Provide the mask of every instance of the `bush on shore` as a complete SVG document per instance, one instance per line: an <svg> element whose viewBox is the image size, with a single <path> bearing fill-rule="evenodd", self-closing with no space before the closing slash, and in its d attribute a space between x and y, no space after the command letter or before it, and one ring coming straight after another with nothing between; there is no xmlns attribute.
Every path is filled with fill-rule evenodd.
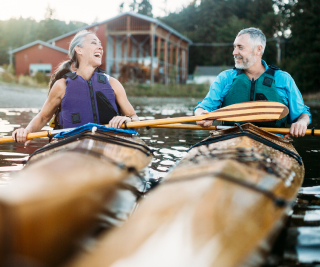
<svg viewBox="0 0 320 267"><path fill-rule="evenodd" d="M167 85L161 84L148 85L144 84L135 84L129 83L131 84L125 84L123 85L125 89L128 96L148 96L171 97L190 97L203 98L207 93L209 89L209 85L205 84L171 84Z"/></svg>
<svg viewBox="0 0 320 267"><path fill-rule="evenodd" d="M23 86L42 87L47 87L48 83L49 83L50 77L46 76L45 74L41 72L37 72L33 77L28 75L22 75L18 76L18 77L14 75L14 69L10 65L8 66L2 66L5 71L0 73L0 81L7 83L10 83L19 84Z"/></svg>

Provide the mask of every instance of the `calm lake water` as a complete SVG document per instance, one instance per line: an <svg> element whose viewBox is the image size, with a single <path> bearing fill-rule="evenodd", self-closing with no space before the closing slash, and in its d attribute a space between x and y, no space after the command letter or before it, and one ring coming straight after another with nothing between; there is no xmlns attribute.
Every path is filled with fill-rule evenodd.
<svg viewBox="0 0 320 267"><path fill-rule="evenodd" d="M294 140L294 144L299 153L303 158L306 170L305 180L297 200L294 211L285 228L276 242L273 251L266 261L265 266L314 266L315 262L320 262L320 170L319 166L320 152L320 137L305 136L307 137ZM190 146L208 136L208 131L202 131L161 129L143 129L139 130L140 135L147 145L155 149L154 158L147 173L150 178L158 179L166 175L171 166L184 156ZM193 108L200 99L172 98L129 98L141 120L164 118L168 117L189 116L193 114ZM29 147L25 148L21 144L9 143L0 145L0 186L10 182L10 174L23 168L23 164L29 154L47 143L47 139L41 139L32 142ZM0 135L7 135L20 126L25 127L28 123L38 112L39 108L0 108ZM320 107L312 108L313 121L312 126L320 129Z"/></svg>

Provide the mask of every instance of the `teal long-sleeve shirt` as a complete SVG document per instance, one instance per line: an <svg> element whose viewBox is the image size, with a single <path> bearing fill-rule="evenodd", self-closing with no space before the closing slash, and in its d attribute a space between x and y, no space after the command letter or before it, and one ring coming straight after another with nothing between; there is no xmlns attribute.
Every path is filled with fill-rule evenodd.
<svg viewBox="0 0 320 267"><path fill-rule="evenodd" d="M292 123L296 121L301 114L308 114L311 124L311 119L312 119L309 107L305 105L302 96L293 79L290 74L286 72L281 70L277 70L274 77L275 79L275 83L278 94L282 98L289 109L288 123ZM231 87L233 80L237 76L237 71L234 69L224 71L218 75L216 79L211 85L208 93L204 99L200 102L198 104L194 109L200 108L204 109L210 112L215 110L219 108L224 99L228 92ZM264 66L266 71L268 67L265 61L262 59L262 63Z"/></svg>

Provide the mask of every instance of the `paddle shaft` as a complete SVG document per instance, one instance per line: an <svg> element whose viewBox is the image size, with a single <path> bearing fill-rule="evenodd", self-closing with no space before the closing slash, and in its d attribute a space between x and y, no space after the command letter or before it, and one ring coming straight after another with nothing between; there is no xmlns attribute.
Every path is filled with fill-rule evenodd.
<svg viewBox="0 0 320 267"><path fill-rule="evenodd" d="M44 137L47 137L51 135L50 131L41 131L43 132L39 132L31 133L27 135L27 139L32 139ZM0 138L0 143L12 142L15 141L11 136L7 136L9 137L4 137Z"/></svg>
<svg viewBox="0 0 320 267"><path fill-rule="evenodd" d="M232 105L219 109L209 113L197 116L191 116L171 118L153 120L133 122L129 122L125 125L124 123L120 128L132 128L166 124L180 123L198 121L206 119L225 121L246 122L269 121L276 120L288 114L288 108L282 104L276 102L266 101L252 101ZM60 130L55 130L51 131L41 132L32 133L27 135L27 139L31 139L44 137L53 135L58 133L62 131L67 131L72 129L64 129ZM0 138L0 143L11 142L15 140L11 137Z"/></svg>
<svg viewBox="0 0 320 267"><path fill-rule="evenodd" d="M234 126L219 126L219 125L206 128L203 127L199 125L183 124L170 124L166 125L158 125L148 126L151 128L158 128L177 129L181 129L200 130L220 130L227 129L232 127ZM290 133L290 129L288 128L274 128L264 127L260 127L260 129L264 130L269 132L282 134L286 134ZM311 129L307 129L306 131L306 135L312 135L312 131ZM320 135L320 130L314 130L314 135Z"/></svg>
<svg viewBox="0 0 320 267"><path fill-rule="evenodd" d="M128 128L145 127L147 126L158 125L176 123L191 122L206 119L208 115L199 115L201 116L180 117L175 118L171 118L152 120L142 121L132 122L128 122L126 126L124 123L121 127L122 128ZM46 137L52 135L58 134L59 132L72 130L76 128L69 128L67 129L62 129L56 130L31 133L27 135L27 139L33 139L37 138ZM0 138L0 143L3 143L15 141L12 137L2 137L4 138ZM103 125L107 127L108 127L108 123L107 125Z"/></svg>

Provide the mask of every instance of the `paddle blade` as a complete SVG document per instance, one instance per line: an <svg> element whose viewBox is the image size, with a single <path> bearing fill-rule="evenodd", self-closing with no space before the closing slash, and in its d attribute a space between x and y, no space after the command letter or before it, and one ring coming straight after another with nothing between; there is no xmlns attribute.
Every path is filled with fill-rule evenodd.
<svg viewBox="0 0 320 267"><path fill-rule="evenodd" d="M287 107L283 104L277 102L267 101L251 101L249 102L245 102L228 106L215 111L208 114L206 119L220 120L225 121L248 122L260 122L278 120L283 118L288 115L289 111Z"/></svg>

